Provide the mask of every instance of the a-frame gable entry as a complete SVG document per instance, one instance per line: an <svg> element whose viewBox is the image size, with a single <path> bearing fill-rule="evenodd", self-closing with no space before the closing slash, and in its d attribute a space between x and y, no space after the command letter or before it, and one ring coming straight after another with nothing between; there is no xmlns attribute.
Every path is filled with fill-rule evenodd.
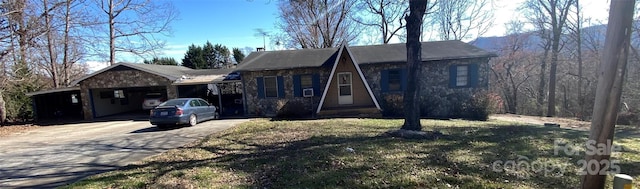
<svg viewBox="0 0 640 189"><path fill-rule="evenodd" d="M339 77L338 68L339 64L346 64L349 62L351 62L353 67L355 68L355 73L351 74L352 84L356 85L363 84L365 90L368 95L360 96L360 98L365 97L363 98L370 97L367 99L358 99L361 100L371 100L378 110L382 110L381 109L366 80L356 60L353 56L347 45L342 45L339 49L337 57L332 67L331 72L327 81L318 107L315 113L319 113L327 102L328 101L335 100L337 99L327 99L328 96L332 96L332 98L337 98L332 95L327 95L332 87L337 88L337 84L333 82L335 77ZM346 56L352 61L346 61L344 57L346 52ZM337 91L333 90L332 93ZM360 90L355 92L361 92Z"/></svg>

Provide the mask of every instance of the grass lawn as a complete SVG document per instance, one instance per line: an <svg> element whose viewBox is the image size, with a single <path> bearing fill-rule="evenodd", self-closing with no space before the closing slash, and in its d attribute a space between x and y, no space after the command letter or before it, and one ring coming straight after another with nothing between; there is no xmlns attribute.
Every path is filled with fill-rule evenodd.
<svg viewBox="0 0 640 189"><path fill-rule="evenodd" d="M516 124L508 122L492 121L483 122L454 120L450 121L434 120L422 120L424 130L438 130L445 135L435 140L404 139L382 136L384 132L401 127L402 120L376 119L340 119L305 121L273 121L258 119L210 136L202 141L149 158L136 164L124 167L119 170L92 176L74 184L68 188L446 188L450 187L471 188L575 188L580 181L578 161L584 158L584 154L567 155L562 151L554 155L554 140L561 140L570 144L584 144L588 136L588 132L556 128ZM618 127L615 138L617 143L623 146L622 151L613 154L624 173L640 179L640 131L633 127ZM522 166L501 166L496 161L508 162L510 159Z"/></svg>

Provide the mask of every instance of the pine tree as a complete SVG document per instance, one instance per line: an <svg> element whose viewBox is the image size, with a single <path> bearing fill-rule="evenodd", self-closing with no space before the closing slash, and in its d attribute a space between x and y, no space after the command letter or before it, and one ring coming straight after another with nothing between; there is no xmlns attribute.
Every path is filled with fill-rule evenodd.
<svg viewBox="0 0 640 189"><path fill-rule="evenodd" d="M233 57L235 61L239 64L242 62L245 57L245 56L242 51L238 48L234 48L232 49L233 53Z"/></svg>
<svg viewBox="0 0 640 189"><path fill-rule="evenodd" d="M203 48L200 47L193 44L188 47L188 51L186 52L184 57L182 61L182 65L193 69L206 69L207 67L207 63L203 53Z"/></svg>

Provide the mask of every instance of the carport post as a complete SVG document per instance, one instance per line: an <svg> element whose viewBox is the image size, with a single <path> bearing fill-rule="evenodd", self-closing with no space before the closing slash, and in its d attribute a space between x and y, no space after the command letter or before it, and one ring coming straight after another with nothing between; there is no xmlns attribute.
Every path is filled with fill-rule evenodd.
<svg viewBox="0 0 640 189"><path fill-rule="evenodd" d="M222 110L223 110L221 97L222 93L221 89L222 88L218 87L218 84L214 84L218 91L219 103L219 116L222 115Z"/></svg>
<svg viewBox="0 0 640 189"><path fill-rule="evenodd" d="M32 114L34 121L37 121L38 119L37 110L36 95L29 97L31 98L32 110Z"/></svg>

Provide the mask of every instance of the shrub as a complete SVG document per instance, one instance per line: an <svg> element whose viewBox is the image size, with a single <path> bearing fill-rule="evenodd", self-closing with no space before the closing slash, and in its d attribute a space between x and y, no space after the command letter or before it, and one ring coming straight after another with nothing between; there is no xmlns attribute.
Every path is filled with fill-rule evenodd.
<svg viewBox="0 0 640 189"><path fill-rule="evenodd" d="M485 91L481 91L473 95L472 95L470 99L460 105L460 111L458 117L460 118L472 120L478 120L483 121L488 120L490 114L494 112L496 108L497 95Z"/></svg>
<svg viewBox="0 0 640 189"><path fill-rule="evenodd" d="M299 118L310 117L312 112L312 111L307 108L304 103L297 101L279 101L278 104L278 109L276 117L281 118Z"/></svg>
<svg viewBox="0 0 640 189"><path fill-rule="evenodd" d="M630 111L624 111L626 112L622 112L618 113L616 124L621 125L634 125L640 123L639 115L637 113Z"/></svg>

